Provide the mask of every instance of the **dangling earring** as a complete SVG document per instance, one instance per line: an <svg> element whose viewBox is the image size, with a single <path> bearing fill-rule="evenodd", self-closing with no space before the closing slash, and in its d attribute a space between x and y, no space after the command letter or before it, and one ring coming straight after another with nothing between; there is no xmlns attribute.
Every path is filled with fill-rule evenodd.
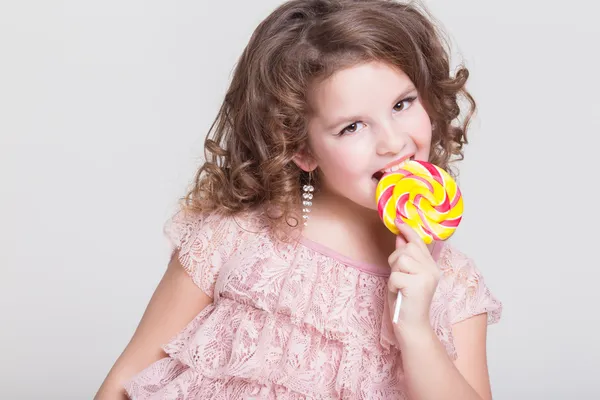
<svg viewBox="0 0 600 400"><path fill-rule="evenodd" d="M311 183L312 174L313 173L309 172L309 179L308 184L303 186L303 192L302 196L303 200L303 213L302 217L304 221L304 226L307 226L309 217L309 214L311 210L313 196L314 188Z"/></svg>

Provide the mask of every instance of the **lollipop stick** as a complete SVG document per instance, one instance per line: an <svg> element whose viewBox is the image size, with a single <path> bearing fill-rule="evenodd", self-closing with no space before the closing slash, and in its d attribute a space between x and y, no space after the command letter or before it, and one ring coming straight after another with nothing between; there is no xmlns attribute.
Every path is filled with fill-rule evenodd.
<svg viewBox="0 0 600 400"><path fill-rule="evenodd" d="M398 292L395 307L393 320L394 324L397 324L398 322L399 315L401 303L402 301L402 294L399 290Z"/></svg>

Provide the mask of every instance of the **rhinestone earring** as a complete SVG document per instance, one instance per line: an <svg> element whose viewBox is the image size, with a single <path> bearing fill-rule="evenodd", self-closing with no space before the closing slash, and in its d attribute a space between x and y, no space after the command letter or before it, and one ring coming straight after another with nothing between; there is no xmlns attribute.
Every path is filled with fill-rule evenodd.
<svg viewBox="0 0 600 400"><path fill-rule="evenodd" d="M309 180L308 184L303 186L303 194L302 192L303 204L302 217L304 221L304 226L308 225L309 214L311 210L314 188L311 183L311 175L309 172Z"/></svg>

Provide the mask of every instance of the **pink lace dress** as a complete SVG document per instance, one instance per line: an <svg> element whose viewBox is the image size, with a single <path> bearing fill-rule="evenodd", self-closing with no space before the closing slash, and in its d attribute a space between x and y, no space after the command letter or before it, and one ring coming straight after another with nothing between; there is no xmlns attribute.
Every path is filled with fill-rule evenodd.
<svg viewBox="0 0 600 400"><path fill-rule="evenodd" d="M388 267L358 263L306 239L292 243L282 243L269 234L261 214L249 212L232 218L213 215L201 217L180 212L166 225L166 232L179 252L180 261L194 282L215 300L163 347L168 357L155 362L124 385L131 399L404 399L403 371L398 343L393 333L386 298ZM431 324L450 357L457 358L451 328L452 324L481 313L488 313L488 323L499 321L502 305L490 292L473 262L446 242L434 247L434 256L443 273L431 307Z"/></svg>

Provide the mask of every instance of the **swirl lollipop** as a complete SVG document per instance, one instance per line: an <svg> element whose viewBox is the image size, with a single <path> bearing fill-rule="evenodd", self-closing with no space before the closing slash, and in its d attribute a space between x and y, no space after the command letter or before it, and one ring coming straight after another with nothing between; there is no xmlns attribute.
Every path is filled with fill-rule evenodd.
<svg viewBox="0 0 600 400"><path fill-rule="evenodd" d="M411 160L404 163L399 170L385 174L378 183L376 193L379 214L385 225L393 234L399 233L394 220L399 217L419 234L426 244L430 244L434 240L446 240L454 233L462 218L463 206L462 195L456 183L446 171L428 162Z"/></svg>
<svg viewBox="0 0 600 400"><path fill-rule="evenodd" d="M399 170L385 174L378 183L376 190L376 198L379 214L385 225L391 232L397 235L399 231L395 224L396 218L400 218L417 232L426 244L447 239L454 233L462 218L463 206L462 195L456 183L446 171L428 162L411 160L402 164ZM401 294L399 291L394 314L394 323L397 323L401 300Z"/></svg>

